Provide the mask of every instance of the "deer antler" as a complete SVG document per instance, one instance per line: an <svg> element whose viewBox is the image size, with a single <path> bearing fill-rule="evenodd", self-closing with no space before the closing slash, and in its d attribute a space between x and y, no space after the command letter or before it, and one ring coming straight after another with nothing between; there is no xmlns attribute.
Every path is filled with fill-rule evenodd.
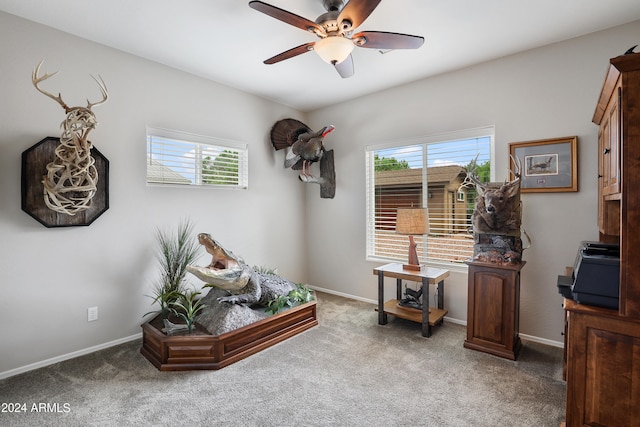
<svg viewBox="0 0 640 427"><path fill-rule="evenodd" d="M42 76L37 76L40 72L40 68L44 61L43 59L35 68L32 74L32 82L34 86L38 91L54 100L60 104L67 114L71 110L67 105L62 99L59 93L57 97L50 93L42 89L38 85L39 83L51 77L57 73L57 71L50 74L46 73Z"/></svg>
<svg viewBox="0 0 640 427"><path fill-rule="evenodd" d="M481 182L479 178L472 172L470 173L468 173L467 176L471 182L484 191L485 190L488 188L486 183Z"/></svg>
<svg viewBox="0 0 640 427"><path fill-rule="evenodd" d="M93 144L87 139L90 131L94 129L97 123L95 115L91 108L107 101L108 95L106 85L100 76L92 77L99 85L102 95L102 100L92 103L87 98L87 107L70 107L62 100L61 95L55 96L39 87L39 84L57 73L40 75L40 69L44 61L41 61L36 67L32 75L32 83L38 91L58 102L65 110L67 117L62 123L63 131L58 145L55 150L56 158L47 165L47 174L43 178L45 203L48 208L56 212L69 215L73 215L91 208L91 202L97 190L98 175L94 159L90 153Z"/></svg>
<svg viewBox="0 0 640 427"><path fill-rule="evenodd" d="M93 103L91 103L87 98L87 108L90 109L94 106L96 106L102 104L106 102L108 98L108 92L105 84L101 76L99 75L98 74L98 78L91 76L98 84L102 93L103 99L100 101Z"/></svg>
<svg viewBox="0 0 640 427"><path fill-rule="evenodd" d="M481 182L479 178L475 174L477 167L477 161L479 157L480 153L478 153L475 158L471 163L473 167L471 170L467 171L464 181L460 185L458 189L459 191L462 187L466 187L470 185L475 185L485 189L486 187L485 183Z"/></svg>
<svg viewBox="0 0 640 427"><path fill-rule="evenodd" d="M510 171L513 175L515 180L519 179L521 176L521 164L520 160L517 156L515 157L511 155L510 154L510 159L514 166L514 167L513 171L510 167Z"/></svg>

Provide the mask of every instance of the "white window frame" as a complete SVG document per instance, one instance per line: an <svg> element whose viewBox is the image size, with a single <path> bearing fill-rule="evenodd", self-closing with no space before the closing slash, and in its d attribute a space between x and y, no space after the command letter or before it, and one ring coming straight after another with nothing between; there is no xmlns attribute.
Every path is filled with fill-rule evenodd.
<svg viewBox="0 0 640 427"><path fill-rule="evenodd" d="M401 257L382 257L376 254L376 221L375 168L374 159L376 151L387 149L421 145L425 146L429 144L451 142L486 137L490 138L489 145L491 167L490 180L495 182L495 126L490 126L476 128L394 141L379 143L365 147L366 169L366 260L380 262L406 262L406 254ZM463 263L450 262L438 260L432 260L422 257L421 264L447 268L460 271L467 271L467 265ZM422 198L424 207L428 209L428 201L430 197L427 185L422 185ZM427 253L428 238L424 238L422 247L423 253ZM427 182L426 166L423 175L423 182ZM427 164L426 155L423 164Z"/></svg>
<svg viewBox="0 0 640 427"><path fill-rule="evenodd" d="M146 180L148 186L166 186L235 189L248 189L248 144L209 136L204 136L186 132L147 126L146 130L147 140L147 169ZM226 150L238 155L238 174L234 181L227 184L204 182L202 166L203 158L209 152L223 152ZM176 162L184 163L184 168L179 168L185 176L180 177L180 173L166 166L168 173L177 178L158 178L154 171L158 168L157 156L170 159ZM191 148L188 155L171 154L171 147L179 147L183 150L186 146Z"/></svg>

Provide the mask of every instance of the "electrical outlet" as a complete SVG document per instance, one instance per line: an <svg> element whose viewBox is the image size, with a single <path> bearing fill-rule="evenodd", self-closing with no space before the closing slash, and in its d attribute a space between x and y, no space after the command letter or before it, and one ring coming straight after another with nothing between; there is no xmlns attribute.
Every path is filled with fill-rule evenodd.
<svg viewBox="0 0 640 427"><path fill-rule="evenodd" d="M98 320L98 308L97 306L95 307L91 307L87 309L88 317L89 318L87 318L89 322Z"/></svg>

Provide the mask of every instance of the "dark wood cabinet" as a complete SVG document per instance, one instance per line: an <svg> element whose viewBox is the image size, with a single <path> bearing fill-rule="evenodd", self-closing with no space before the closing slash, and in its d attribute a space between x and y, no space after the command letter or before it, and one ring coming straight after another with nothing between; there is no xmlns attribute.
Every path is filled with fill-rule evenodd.
<svg viewBox="0 0 640 427"><path fill-rule="evenodd" d="M467 336L464 344L465 348L481 351L509 359L515 360L521 347L519 335L520 272L525 262L515 265L499 265L468 261L468 295Z"/></svg>
<svg viewBox="0 0 640 427"><path fill-rule="evenodd" d="M600 240L619 243L621 247L620 302L619 315L640 320L640 257L637 253L640 249L640 232L638 226L640 222L640 53L618 56L611 61L592 121L599 125L599 148L600 152L599 167L599 222Z"/></svg>
<svg viewBox="0 0 640 427"><path fill-rule="evenodd" d="M640 53L616 57L611 60L592 121L599 125L598 142L598 225L600 241L620 243L620 267L619 310L612 310L579 304L565 299L566 324L565 362L567 386L566 426L640 426L640 230L638 226L640 222Z"/></svg>
<svg viewBox="0 0 640 427"><path fill-rule="evenodd" d="M564 304L568 314L567 356L567 426L640 426L640 321L629 320L618 315L617 311L577 304L573 301L567 300Z"/></svg>

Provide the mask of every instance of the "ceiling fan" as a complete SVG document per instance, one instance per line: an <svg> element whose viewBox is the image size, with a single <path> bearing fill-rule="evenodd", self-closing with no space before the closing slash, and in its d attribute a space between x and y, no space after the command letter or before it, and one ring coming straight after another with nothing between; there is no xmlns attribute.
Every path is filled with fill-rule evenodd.
<svg viewBox="0 0 640 427"><path fill-rule="evenodd" d="M322 0L323 5L327 12L319 16L315 22L261 1L250 1L249 6L254 9L286 23L315 34L321 40L314 42L306 43L283 52L264 61L265 64L274 64L310 51L315 51L324 61L333 65L342 78L349 78L355 73L351 53L355 46L382 50L405 49L418 49L424 42L424 37L397 33L376 31L364 31L353 34L354 30L363 23L382 0L348 0L345 5L343 0Z"/></svg>

